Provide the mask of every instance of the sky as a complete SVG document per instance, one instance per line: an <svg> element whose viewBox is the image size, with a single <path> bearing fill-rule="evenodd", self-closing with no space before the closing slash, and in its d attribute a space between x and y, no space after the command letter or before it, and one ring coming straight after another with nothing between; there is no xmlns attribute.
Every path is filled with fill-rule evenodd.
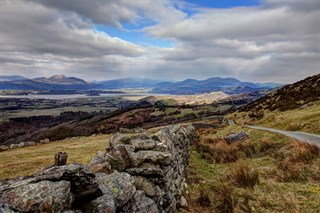
<svg viewBox="0 0 320 213"><path fill-rule="evenodd" d="M320 0L89 0L0 0L0 75L21 75L29 78L59 74L78 77L89 81L133 77L175 81L191 78L204 79L211 77L234 77L244 81L292 83L308 76L320 73Z"/></svg>

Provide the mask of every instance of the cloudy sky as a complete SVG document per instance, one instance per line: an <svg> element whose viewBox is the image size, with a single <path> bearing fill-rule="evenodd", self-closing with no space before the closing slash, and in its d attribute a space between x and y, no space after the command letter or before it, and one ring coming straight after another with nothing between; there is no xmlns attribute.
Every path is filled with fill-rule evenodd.
<svg viewBox="0 0 320 213"><path fill-rule="evenodd" d="M88 80L101 80L128 77L154 78L165 80L180 80L188 78L204 79L210 77L235 77L244 81L266 82L270 81L290 83L302 79L307 76L320 73L320 0L314 0L67 0L0 0L0 75L20 75L28 77L50 76L56 74L79 77Z"/></svg>

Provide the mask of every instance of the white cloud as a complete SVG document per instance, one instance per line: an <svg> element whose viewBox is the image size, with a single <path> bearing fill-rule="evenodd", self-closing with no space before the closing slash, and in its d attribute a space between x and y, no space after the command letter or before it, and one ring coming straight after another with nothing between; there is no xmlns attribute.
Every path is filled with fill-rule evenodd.
<svg viewBox="0 0 320 213"><path fill-rule="evenodd" d="M268 81L291 82L320 72L320 8L318 0L297 1L293 0L264 0L261 6L220 9L197 8L193 15L188 15L180 9L189 5L179 1L159 0L141 0L137 1L117 0L57 0L53 1L45 0L12 1L2 0L0 4L0 74L18 74L31 77L59 73L77 76L93 80L132 76L149 77L174 80L189 78L203 79L208 77L217 76L227 77L231 76L250 81ZM134 24L136 27L149 25L141 29L152 38L156 38L173 41L175 45L170 48L151 46L143 46L118 38L111 37L107 34L93 30L96 24L100 24L122 28L124 23Z"/></svg>

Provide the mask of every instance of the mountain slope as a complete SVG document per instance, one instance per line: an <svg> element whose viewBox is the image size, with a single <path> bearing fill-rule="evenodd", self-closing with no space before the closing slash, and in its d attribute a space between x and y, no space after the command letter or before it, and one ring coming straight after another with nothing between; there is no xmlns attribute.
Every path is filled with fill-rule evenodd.
<svg viewBox="0 0 320 213"><path fill-rule="evenodd" d="M123 79L118 79L106 81L98 82L99 86L105 89L111 89L130 88L148 88L153 87L157 84L161 82L156 80L151 79L137 78L121 78Z"/></svg>
<svg viewBox="0 0 320 213"><path fill-rule="evenodd" d="M0 75L0 82L3 81L14 81L25 80L28 78L22 77L24 76L12 75L10 76Z"/></svg>
<svg viewBox="0 0 320 213"><path fill-rule="evenodd" d="M278 109L281 111L298 108L308 103L316 101L320 99L320 74L318 74L307 78L290 85L285 86L261 98L256 101L249 104L243 107L240 111L255 111L268 110L272 111Z"/></svg>
<svg viewBox="0 0 320 213"><path fill-rule="evenodd" d="M44 77L32 79L19 80L9 81L5 81L1 82L0 87L0 89L8 89L27 90L25 89L32 90L85 90L98 88L97 84L90 83L78 78L72 77L67 77L63 75L54 75L54 76L47 78Z"/></svg>
<svg viewBox="0 0 320 213"><path fill-rule="evenodd" d="M187 94L206 93L211 92L220 91L224 92L228 94L233 94L248 93L253 92L259 90L263 88L271 88L279 84L271 83L264 84L258 83L259 84L248 82L242 82L237 79L233 78L226 78L214 77L205 80L201 80L187 79L188 80L172 83L168 82L157 84L153 90L153 92L157 93L178 94L182 94L186 95Z"/></svg>

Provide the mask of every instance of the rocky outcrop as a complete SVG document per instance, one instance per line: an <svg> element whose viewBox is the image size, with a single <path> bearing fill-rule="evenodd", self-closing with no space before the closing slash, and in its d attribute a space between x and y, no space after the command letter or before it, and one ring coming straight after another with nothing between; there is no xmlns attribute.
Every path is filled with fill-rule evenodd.
<svg viewBox="0 0 320 213"><path fill-rule="evenodd" d="M76 164L50 167L29 177L20 178L1 182L0 187L0 212L95 212L93 213L118 212L128 213L137 212L176 212L178 207L184 207L188 204L182 195L186 187L186 171L188 163L188 150L191 144L195 139L194 129L191 125L187 126L176 125L165 128L154 134L141 133L132 135L117 133L111 138L106 152L100 151L87 166Z"/></svg>

